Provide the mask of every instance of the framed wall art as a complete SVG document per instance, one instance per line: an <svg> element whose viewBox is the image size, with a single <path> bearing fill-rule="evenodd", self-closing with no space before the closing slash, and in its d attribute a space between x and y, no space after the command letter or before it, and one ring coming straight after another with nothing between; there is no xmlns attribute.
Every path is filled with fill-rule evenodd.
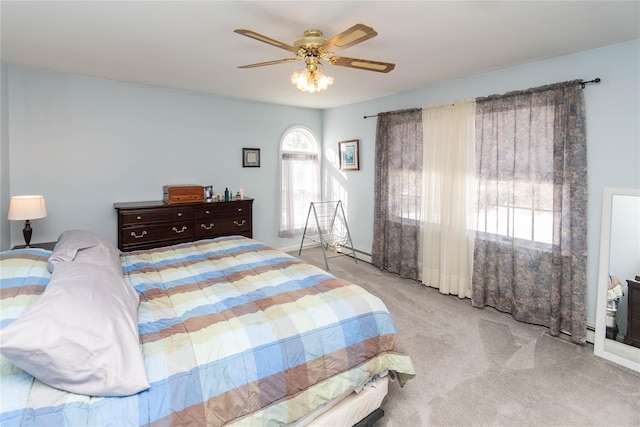
<svg viewBox="0 0 640 427"><path fill-rule="evenodd" d="M339 142L340 170L359 170L359 140L354 140L343 141Z"/></svg>
<svg viewBox="0 0 640 427"><path fill-rule="evenodd" d="M260 149L256 148L243 148L243 167L260 167Z"/></svg>

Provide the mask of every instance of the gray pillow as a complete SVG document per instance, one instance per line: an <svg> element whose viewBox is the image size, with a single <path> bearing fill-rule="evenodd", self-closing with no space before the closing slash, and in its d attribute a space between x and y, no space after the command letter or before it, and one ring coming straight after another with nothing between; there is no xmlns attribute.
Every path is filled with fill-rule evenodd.
<svg viewBox="0 0 640 427"><path fill-rule="evenodd" d="M56 266L50 282L41 296L15 321L0 331L0 353L16 365L42 382L56 388L75 393L96 396L126 396L147 389L149 385L139 340L137 317L139 294L125 282L122 276L110 268L81 262L60 262Z"/></svg>
<svg viewBox="0 0 640 427"><path fill-rule="evenodd" d="M67 230L60 235L47 264L49 272L53 273L56 264L62 262L76 261L105 266L111 268L122 276L122 270L120 260L120 251L106 238L96 233L84 230Z"/></svg>

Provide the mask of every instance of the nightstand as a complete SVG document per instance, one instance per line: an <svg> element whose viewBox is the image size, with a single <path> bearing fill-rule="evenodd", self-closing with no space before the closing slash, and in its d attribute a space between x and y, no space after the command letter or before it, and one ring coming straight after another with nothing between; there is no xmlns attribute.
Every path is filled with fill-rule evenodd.
<svg viewBox="0 0 640 427"><path fill-rule="evenodd" d="M29 246L32 248L37 248L49 250L53 250L57 242L46 242L42 243L34 243ZM24 249L26 245L17 245L12 248L12 250L19 249Z"/></svg>

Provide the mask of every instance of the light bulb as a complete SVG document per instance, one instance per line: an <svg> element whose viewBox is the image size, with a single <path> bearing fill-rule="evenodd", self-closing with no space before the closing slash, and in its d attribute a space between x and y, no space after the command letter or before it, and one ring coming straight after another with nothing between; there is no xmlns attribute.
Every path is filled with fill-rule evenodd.
<svg viewBox="0 0 640 427"><path fill-rule="evenodd" d="M319 92L327 89L333 82L333 78L325 76L320 67L318 70L312 73L307 69L292 73L291 81L300 91L312 93Z"/></svg>

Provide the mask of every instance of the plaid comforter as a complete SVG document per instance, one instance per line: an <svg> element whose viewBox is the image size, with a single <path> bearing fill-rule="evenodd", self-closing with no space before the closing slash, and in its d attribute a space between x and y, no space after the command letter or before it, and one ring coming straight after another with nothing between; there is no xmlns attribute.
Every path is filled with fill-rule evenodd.
<svg viewBox="0 0 640 427"><path fill-rule="evenodd" d="M169 425L217 426L222 425L279 425L295 421L306 413L363 384L370 378L386 370L394 371L402 382L413 376L414 370L409 357L396 349L395 325L381 301L358 286L342 281L319 269L254 240L236 236L122 254L121 261L126 281L140 293L139 329L150 388L133 396L123 397L91 397L57 390L40 383L2 357L0 371L0 425L112 425L116 426ZM45 265L50 251L31 249L5 252L0 255L1 328L11 323L42 293L50 277Z"/></svg>

